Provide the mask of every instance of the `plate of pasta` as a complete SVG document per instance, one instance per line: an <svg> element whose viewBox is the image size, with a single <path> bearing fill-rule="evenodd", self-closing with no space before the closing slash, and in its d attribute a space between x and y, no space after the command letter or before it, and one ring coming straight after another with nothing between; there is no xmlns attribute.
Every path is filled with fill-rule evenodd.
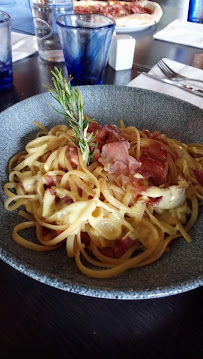
<svg viewBox="0 0 203 359"><path fill-rule="evenodd" d="M3 224L0 237L1 259L16 269L38 281L71 292L95 297L117 299L135 299L152 298L176 294L201 286L203 282L202 240L203 162L203 148L201 144L203 129L203 121L202 110L185 102L169 96L146 90L120 86L100 85L102 86L81 86L76 97L77 105L73 112L66 110L65 118L57 99L56 92L41 94L18 103L0 114L0 125L2 138L0 146L2 155L0 161L1 185L1 220Z"/></svg>

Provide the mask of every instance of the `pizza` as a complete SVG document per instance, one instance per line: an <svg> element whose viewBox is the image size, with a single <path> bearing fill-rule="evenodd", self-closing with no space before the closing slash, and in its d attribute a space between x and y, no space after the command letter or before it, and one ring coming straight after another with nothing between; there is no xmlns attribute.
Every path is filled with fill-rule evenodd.
<svg viewBox="0 0 203 359"><path fill-rule="evenodd" d="M74 1L74 5L75 13L83 14L90 13L96 13L104 15L110 17L114 19L117 27L135 27L141 25L147 24L151 24L155 23L159 21L162 15L162 10L159 4L155 2L143 0L136 0L131 2L117 1L92 1L85 0L81 1Z"/></svg>

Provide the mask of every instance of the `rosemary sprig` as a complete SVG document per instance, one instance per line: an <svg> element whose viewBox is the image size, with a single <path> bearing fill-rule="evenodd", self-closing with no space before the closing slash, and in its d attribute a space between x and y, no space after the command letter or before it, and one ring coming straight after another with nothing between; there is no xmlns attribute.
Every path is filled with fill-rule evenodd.
<svg viewBox="0 0 203 359"><path fill-rule="evenodd" d="M62 76L61 71L59 71L57 67L54 67L54 71L51 71L52 75L53 75L52 79L54 87L50 86L47 86L47 89L58 102L64 111L58 111L55 107L51 105L54 110L64 116L68 119L69 125L75 132L75 136L76 142L73 138L72 141L80 148L82 155L83 160L84 160L88 166L92 161L94 156L94 152L97 145L97 143L93 143L95 139L96 135L92 133L88 135L87 134L89 123L93 120L89 117L84 115L83 110L85 102L83 104L81 95L78 87L76 88L72 87L70 83L72 79L70 75L69 82ZM92 146L93 150L90 150L90 146Z"/></svg>

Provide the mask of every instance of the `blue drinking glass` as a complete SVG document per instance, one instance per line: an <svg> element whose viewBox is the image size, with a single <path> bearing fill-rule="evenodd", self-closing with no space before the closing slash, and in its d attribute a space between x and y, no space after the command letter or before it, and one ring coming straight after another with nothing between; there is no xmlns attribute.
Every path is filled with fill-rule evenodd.
<svg viewBox="0 0 203 359"><path fill-rule="evenodd" d="M203 0L190 0L189 4L188 17L187 21L198 23L202 23L203 25Z"/></svg>
<svg viewBox="0 0 203 359"><path fill-rule="evenodd" d="M6 13L2 11L0 11L0 90L3 89L7 88L11 86L13 82L12 60L11 34L11 20L10 16Z"/></svg>
<svg viewBox="0 0 203 359"><path fill-rule="evenodd" d="M73 86L78 85L87 85L102 84L108 57L113 34L115 29L115 21L112 19L102 15L96 14L70 14L59 16L57 19L58 31L61 44L63 51L68 74L73 77L71 83Z"/></svg>

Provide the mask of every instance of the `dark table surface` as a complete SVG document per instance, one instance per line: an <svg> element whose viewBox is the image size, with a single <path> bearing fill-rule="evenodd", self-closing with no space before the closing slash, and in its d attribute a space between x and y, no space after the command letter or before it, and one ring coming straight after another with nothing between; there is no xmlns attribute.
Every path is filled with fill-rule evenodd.
<svg viewBox="0 0 203 359"><path fill-rule="evenodd" d="M120 358L191 358L198 359L203 357L203 323L202 318L203 288L198 288L188 292L168 297L153 299L132 301L110 300L86 297L66 292L47 286L28 277L10 267L1 260L0 265L0 339L2 358L12 358L16 355L26 358L44 357L49 358ZM163 7L163 16L159 24L145 31L131 34L137 39L133 70L116 72L108 66L105 75L104 84L114 84L125 85L143 69L150 69L160 58L165 57L190 65L201 67L201 62L195 60L202 58L203 52L199 49L153 40L153 34L177 18L187 19L188 0L156 0ZM14 87L0 93L0 112L21 100L46 91L44 84L51 83L51 70L54 64L41 61L37 53L32 56L13 64L14 76ZM66 74L64 63L57 66Z"/></svg>

